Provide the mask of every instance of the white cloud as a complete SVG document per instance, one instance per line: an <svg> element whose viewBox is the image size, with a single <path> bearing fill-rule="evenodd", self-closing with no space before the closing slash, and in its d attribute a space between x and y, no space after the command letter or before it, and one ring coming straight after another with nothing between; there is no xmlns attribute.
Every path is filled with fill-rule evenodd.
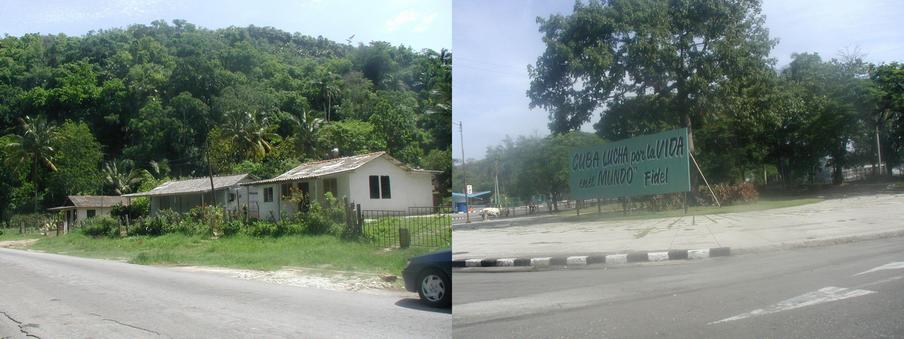
<svg viewBox="0 0 904 339"><path fill-rule="evenodd" d="M394 32L404 27L410 27L415 32L423 32L429 29L437 17L436 13L429 14L411 10L404 10L386 22L386 29L390 32Z"/></svg>
<svg viewBox="0 0 904 339"><path fill-rule="evenodd" d="M437 15L436 13L423 17L417 25L414 30L416 32L423 32L430 28L430 27L434 21L436 19Z"/></svg>
<svg viewBox="0 0 904 339"><path fill-rule="evenodd" d="M418 19L418 13L414 11L410 10L406 10L401 12L397 15L386 22L386 27L389 32L393 32L397 30L402 26L406 25Z"/></svg>
<svg viewBox="0 0 904 339"><path fill-rule="evenodd" d="M42 12L35 20L41 23L66 23L77 22L87 20L94 20L111 18L116 17L126 17L142 15L155 10L160 7L164 0L115 0L109 2L103 7L85 7L84 5L66 6L54 6L54 9Z"/></svg>

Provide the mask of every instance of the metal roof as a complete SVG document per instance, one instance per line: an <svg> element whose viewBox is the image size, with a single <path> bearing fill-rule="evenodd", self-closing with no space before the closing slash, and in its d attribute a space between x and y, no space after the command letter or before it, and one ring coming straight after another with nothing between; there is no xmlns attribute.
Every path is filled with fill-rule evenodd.
<svg viewBox="0 0 904 339"><path fill-rule="evenodd" d="M308 162L300 165L274 178L246 183L242 185L263 184L277 182L291 181L324 176L343 172L352 171L377 158L382 157L403 169L410 172L427 173L432 174L441 172L431 170L413 169L382 151L377 152L333 159Z"/></svg>
<svg viewBox="0 0 904 339"><path fill-rule="evenodd" d="M211 189L210 177L204 177L175 181L169 181L149 191L123 195L126 197L156 196L209 192ZM250 176L247 174L238 174L240 175L222 176L213 176L214 189L220 189L236 185L247 179Z"/></svg>
<svg viewBox="0 0 904 339"><path fill-rule="evenodd" d="M66 197L69 204L64 206L56 207L47 210L60 210L76 208L107 208L118 204L129 205L128 199L121 196L93 196L81 195L79 196L74 195Z"/></svg>

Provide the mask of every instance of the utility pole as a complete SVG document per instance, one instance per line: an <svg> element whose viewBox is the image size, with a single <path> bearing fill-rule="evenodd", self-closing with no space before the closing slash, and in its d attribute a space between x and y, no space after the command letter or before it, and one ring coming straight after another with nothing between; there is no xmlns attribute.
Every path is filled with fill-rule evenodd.
<svg viewBox="0 0 904 339"><path fill-rule="evenodd" d="M496 207L498 208L500 207L499 196L500 192L499 192L498 171L498 156L495 162L495 188L494 186L495 191L494 194L496 202Z"/></svg>
<svg viewBox="0 0 904 339"><path fill-rule="evenodd" d="M469 203L469 199L467 189L467 183L465 167L466 162L465 159L464 147L463 138L463 125L461 121L459 121L458 124L460 135L461 148L462 158L461 157L462 162L461 169L462 175L462 179L464 182L463 193L464 191L465 201L466 223L471 223L470 216Z"/></svg>
<svg viewBox="0 0 904 339"><path fill-rule="evenodd" d="M206 158L207 162L208 172L210 181L211 189L211 194L213 201L213 206L216 206L216 197L213 178L212 174L212 170L210 162L210 143L208 139L206 143L207 145ZM203 194L202 192L202 196L203 198Z"/></svg>

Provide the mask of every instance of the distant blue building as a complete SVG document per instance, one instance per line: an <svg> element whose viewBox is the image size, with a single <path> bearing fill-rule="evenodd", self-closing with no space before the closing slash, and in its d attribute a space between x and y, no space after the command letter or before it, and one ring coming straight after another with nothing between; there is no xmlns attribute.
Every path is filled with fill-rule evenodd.
<svg viewBox="0 0 904 339"><path fill-rule="evenodd" d="M452 192L452 199L454 207L454 212L465 212L467 205L465 199L465 193ZM485 191L483 192L476 192L467 196L468 200L477 199L486 199L493 191Z"/></svg>

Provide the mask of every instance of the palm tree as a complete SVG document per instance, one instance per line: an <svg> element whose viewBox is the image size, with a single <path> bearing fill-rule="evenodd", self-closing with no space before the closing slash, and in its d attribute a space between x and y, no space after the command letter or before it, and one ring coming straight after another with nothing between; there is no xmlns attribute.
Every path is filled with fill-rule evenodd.
<svg viewBox="0 0 904 339"><path fill-rule="evenodd" d="M329 71L321 80L317 81L321 88L321 96L324 101L324 112L326 117L326 121L330 121L331 111L333 106L332 101L339 93L339 88L337 84L338 79L339 79L337 75Z"/></svg>
<svg viewBox="0 0 904 339"><path fill-rule="evenodd" d="M42 117L32 118L28 116L20 120L22 128L22 134L13 134L8 136L10 141L3 145L12 155L9 159L28 159L32 165L32 177L31 179L35 186L34 195L34 212L38 213L38 194L39 190L38 181L38 168L42 167L52 172L58 171L53 161L53 156L55 151L52 145L52 141L56 133L56 127L51 124Z"/></svg>
<svg viewBox="0 0 904 339"><path fill-rule="evenodd" d="M269 118L246 112L232 112L227 115L227 123L223 129L223 135L232 141L236 148L243 153L242 155L249 156L256 159L260 159L268 153L272 151L272 146L270 140L277 137L277 134L273 133L273 127L269 122Z"/></svg>
<svg viewBox="0 0 904 339"><path fill-rule="evenodd" d="M303 110L299 116L292 116L292 121L294 122L296 132L294 138L293 136L296 149L307 155L314 155L317 151L317 147L315 141L315 136L317 132L322 126L324 124L324 120L320 118L315 118L307 114L306 110Z"/></svg>
<svg viewBox="0 0 904 339"><path fill-rule="evenodd" d="M119 162L119 166L115 161L108 162L104 165L103 172L105 181L108 186L112 187L114 192L119 195L127 194L133 192L133 187L141 183L142 179L141 172L134 169L130 160L124 160Z"/></svg>

